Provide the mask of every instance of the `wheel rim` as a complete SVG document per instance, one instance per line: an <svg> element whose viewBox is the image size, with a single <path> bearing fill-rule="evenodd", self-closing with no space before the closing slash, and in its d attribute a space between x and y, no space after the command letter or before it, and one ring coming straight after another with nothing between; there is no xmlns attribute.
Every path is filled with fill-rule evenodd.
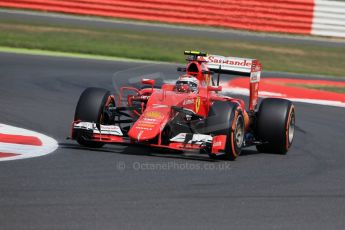
<svg viewBox="0 0 345 230"><path fill-rule="evenodd" d="M290 122L288 128L288 134L289 144L291 144L294 136L295 124L295 117L294 110L292 110L290 114L290 119L289 117Z"/></svg>
<svg viewBox="0 0 345 230"><path fill-rule="evenodd" d="M243 120L239 118L241 117L240 115L237 119L236 126L236 128L234 132L236 146L239 148L243 147L242 146L244 135L244 130L243 126L244 128Z"/></svg>

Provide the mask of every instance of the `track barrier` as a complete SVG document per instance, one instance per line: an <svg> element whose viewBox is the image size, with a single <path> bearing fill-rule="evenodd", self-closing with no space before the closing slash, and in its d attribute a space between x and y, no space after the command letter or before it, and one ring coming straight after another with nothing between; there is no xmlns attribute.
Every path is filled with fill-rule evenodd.
<svg viewBox="0 0 345 230"><path fill-rule="evenodd" d="M139 1L125 0L0 0L0 7L25 9L72 14L119 18L170 23L187 24L230 28L255 31L327 36L345 37L345 2L330 1L322 0L209 0L205 0L201 2L197 2L192 0L172 0L168 1L160 0L143 0Z"/></svg>

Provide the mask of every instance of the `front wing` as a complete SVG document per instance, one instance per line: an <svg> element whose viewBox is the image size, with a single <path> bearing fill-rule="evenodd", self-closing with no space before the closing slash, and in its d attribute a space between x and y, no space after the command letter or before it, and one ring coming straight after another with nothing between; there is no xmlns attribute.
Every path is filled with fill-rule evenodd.
<svg viewBox="0 0 345 230"><path fill-rule="evenodd" d="M135 140L131 139L127 136L125 134L119 126L115 125L98 125L95 123L90 122L74 121L72 125L71 139L75 139L81 138L86 141L90 141L107 143L111 144L132 145L143 145L160 148L167 149L183 151L195 151L206 150L211 153L217 155L223 155L225 150L227 140L226 135L219 135L215 136L203 134L184 133L180 133L174 137L170 138L169 143L165 145L158 143L153 143L149 141L145 142L139 142Z"/></svg>

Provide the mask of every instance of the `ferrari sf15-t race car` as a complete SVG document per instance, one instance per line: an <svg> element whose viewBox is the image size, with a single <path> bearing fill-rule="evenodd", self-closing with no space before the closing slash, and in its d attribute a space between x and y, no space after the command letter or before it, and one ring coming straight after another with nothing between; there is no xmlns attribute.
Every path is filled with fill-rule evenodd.
<svg viewBox="0 0 345 230"><path fill-rule="evenodd" d="M187 66L177 68L182 73L174 85L166 83L157 89L154 79L142 79L141 84L146 87L137 88L128 86L122 87L118 96L113 95L108 90L100 88L88 88L81 94L76 108L72 129L71 138L75 140L81 145L97 149L107 143L127 145L144 145L157 148L181 151L196 151L207 154L212 158L220 158L234 161L240 154L243 148L255 145L259 152L268 152L280 154L286 154L291 146L294 136L295 118L295 109L291 101L279 98L265 98L258 106L258 92L260 77L262 69L260 62L255 59L228 57L213 55L195 51L185 51L187 58ZM247 109L243 100L222 95L222 87L219 79L221 74L233 74L249 78L249 105ZM125 104L121 105L124 100Z"/></svg>

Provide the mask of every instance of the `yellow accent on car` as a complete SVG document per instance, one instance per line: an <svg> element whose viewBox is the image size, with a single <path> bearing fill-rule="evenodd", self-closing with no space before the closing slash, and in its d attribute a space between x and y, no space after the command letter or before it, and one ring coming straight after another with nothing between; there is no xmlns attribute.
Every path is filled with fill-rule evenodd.
<svg viewBox="0 0 345 230"><path fill-rule="evenodd" d="M184 51L185 56L186 55L190 55L203 56L207 56L208 54L204 52L196 51Z"/></svg>
<svg viewBox="0 0 345 230"><path fill-rule="evenodd" d="M197 114L200 108L201 101L199 95L196 99L195 104L195 111Z"/></svg>

